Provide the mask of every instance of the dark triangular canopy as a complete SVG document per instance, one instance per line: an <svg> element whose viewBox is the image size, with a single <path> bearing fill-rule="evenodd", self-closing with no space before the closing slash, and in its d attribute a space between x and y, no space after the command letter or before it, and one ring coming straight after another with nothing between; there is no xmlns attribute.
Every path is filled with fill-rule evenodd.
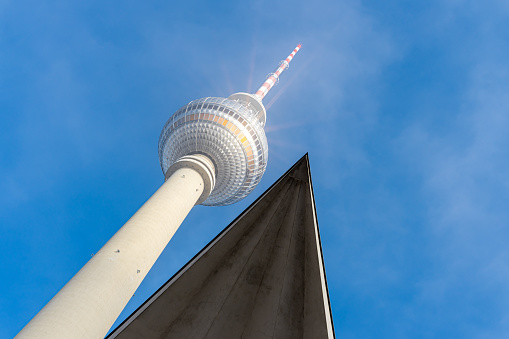
<svg viewBox="0 0 509 339"><path fill-rule="evenodd" d="M317 222L307 153L298 162L141 306L107 337L111 339L168 338L333 338L334 334Z"/></svg>

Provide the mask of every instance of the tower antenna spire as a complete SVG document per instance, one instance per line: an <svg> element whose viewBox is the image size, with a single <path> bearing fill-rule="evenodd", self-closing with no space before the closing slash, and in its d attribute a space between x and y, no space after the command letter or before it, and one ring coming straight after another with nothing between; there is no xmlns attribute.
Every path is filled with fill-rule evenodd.
<svg viewBox="0 0 509 339"><path fill-rule="evenodd" d="M286 59L281 61L278 67L274 72L269 74L266 80L256 92L254 95L260 99L260 102L274 85L278 84L280 74L289 67L290 62L301 47L301 44L298 44L296 48L292 52Z"/></svg>

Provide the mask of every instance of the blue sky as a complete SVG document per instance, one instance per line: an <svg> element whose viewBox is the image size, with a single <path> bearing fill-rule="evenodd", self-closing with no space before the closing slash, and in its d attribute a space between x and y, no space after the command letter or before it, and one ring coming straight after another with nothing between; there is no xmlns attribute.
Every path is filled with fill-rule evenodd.
<svg viewBox="0 0 509 339"><path fill-rule="evenodd" d="M0 265L0 338L13 337L125 222L164 181L157 157L158 136L166 120L179 108L193 99L210 96L226 97L237 91L254 91L299 42L303 46L278 84L264 100L268 111L269 167L258 188L244 201L228 207L195 207L119 318L124 319L305 153L309 153L336 335L341 338L502 338L509 333L509 97L509 4L504 0L484 2L463 0L421 1L274 1L88 2L0 0Z"/></svg>

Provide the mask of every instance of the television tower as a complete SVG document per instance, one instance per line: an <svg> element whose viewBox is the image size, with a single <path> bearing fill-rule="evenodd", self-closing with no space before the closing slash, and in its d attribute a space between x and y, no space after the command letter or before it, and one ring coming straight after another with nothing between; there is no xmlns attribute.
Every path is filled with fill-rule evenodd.
<svg viewBox="0 0 509 339"><path fill-rule="evenodd" d="M232 204L244 198L256 187L265 171L268 157L268 145L263 127L266 121L266 111L262 102L263 98L278 81L281 75L300 48L300 43L266 80L255 94L235 93L227 98L209 97L193 101L179 109L164 125L159 141L159 159L166 181L127 222L49 302L22 330L15 338L61 339L76 338L103 338L117 318L193 206L198 204L216 206Z"/></svg>

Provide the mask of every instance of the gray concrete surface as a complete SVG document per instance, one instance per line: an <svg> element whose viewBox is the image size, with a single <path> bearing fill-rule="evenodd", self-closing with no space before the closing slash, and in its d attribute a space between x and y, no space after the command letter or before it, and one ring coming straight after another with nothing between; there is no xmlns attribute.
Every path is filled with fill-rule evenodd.
<svg viewBox="0 0 509 339"><path fill-rule="evenodd" d="M164 285L121 325L109 335L108 339L173 338L333 338L334 334L325 279L309 169L309 162L306 155L192 260Z"/></svg>

